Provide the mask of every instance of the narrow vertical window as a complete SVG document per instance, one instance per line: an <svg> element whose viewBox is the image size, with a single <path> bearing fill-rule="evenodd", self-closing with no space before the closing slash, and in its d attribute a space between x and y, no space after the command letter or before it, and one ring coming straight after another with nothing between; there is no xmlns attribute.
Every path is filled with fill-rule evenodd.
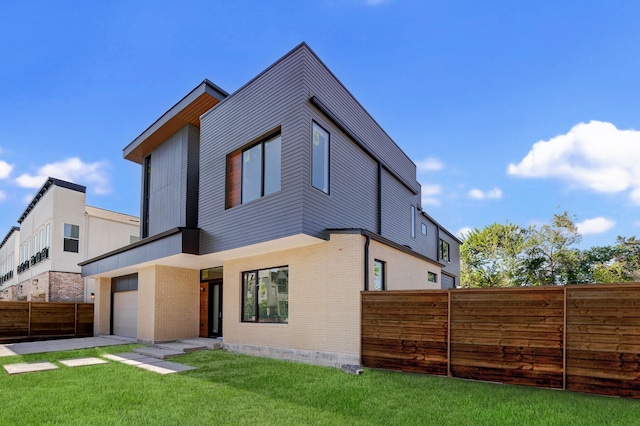
<svg viewBox="0 0 640 426"><path fill-rule="evenodd" d="M313 126L312 149L312 185L316 188L328 194L329 194L329 133L317 124L314 121Z"/></svg>
<svg viewBox="0 0 640 426"><path fill-rule="evenodd" d="M259 198L262 192L262 183L261 179L262 173L262 144L259 144L244 151L242 155L242 203L244 203Z"/></svg>
<svg viewBox="0 0 640 426"><path fill-rule="evenodd" d="M427 235L427 225L423 223L421 225L421 231L423 235Z"/></svg>
<svg viewBox="0 0 640 426"><path fill-rule="evenodd" d="M413 205L411 205L411 237L414 238L415 238L416 234L415 227L416 229L416 207Z"/></svg>
<svg viewBox="0 0 640 426"><path fill-rule="evenodd" d="M265 142L264 143L264 184L263 195L266 195L280 191L281 161L281 137L279 136Z"/></svg>
<svg viewBox="0 0 640 426"><path fill-rule="evenodd" d="M50 223L47 223L46 227L45 236L45 242L46 240L45 246L46 248L50 247Z"/></svg>
<svg viewBox="0 0 640 426"><path fill-rule="evenodd" d="M67 252L72 252L79 253L79 226L75 225L68 224L64 223L64 245L63 249Z"/></svg>
<svg viewBox="0 0 640 426"><path fill-rule="evenodd" d="M149 236L149 226L150 222L149 218L150 214L150 191L151 169L151 157L150 155L144 158L143 173L143 195L142 218L142 238L145 238Z"/></svg>
<svg viewBox="0 0 640 426"><path fill-rule="evenodd" d="M450 250L449 243L441 239L440 240L440 248L439 252L440 256L440 260L450 261Z"/></svg>
<svg viewBox="0 0 640 426"><path fill-rule="evenodd" d="M386 263L383 261L375 259L374 262L374 291L381 291L386 289Z"/></svg>

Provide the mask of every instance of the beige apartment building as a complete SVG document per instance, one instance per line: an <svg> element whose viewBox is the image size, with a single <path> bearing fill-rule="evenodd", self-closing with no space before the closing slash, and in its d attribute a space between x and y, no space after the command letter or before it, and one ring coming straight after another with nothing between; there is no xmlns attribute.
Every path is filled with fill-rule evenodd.
<svg viewBox="0 0 640 426"><path fill-rule="evenodd" d="M0 300L19 301L76 302L92 302L95 298L94 280L82 277L79 262L136 241L139 237L139 218L86 205L86 187L54 178L48 178L18 220L19 226L12 227L0 245Z"/></svg>

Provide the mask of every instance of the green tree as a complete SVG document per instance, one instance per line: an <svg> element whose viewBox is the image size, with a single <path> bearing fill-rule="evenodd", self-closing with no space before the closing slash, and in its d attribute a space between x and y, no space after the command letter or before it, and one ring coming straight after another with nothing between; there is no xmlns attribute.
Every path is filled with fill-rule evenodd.
<svg viewBox="0 0 640 426"><path fill-rule="evenodd" d="M464 236L464 242L461 248L461 282L463 287L501 287L521 285L521 278L518 272L522 270L527 242L530 237L530 229L526 229L514 224L501 224L495 223L480 229L474 229Z"/></svg>
<svg viewBox="0 0 640 426"><path fill-rule="evenodd" d="M581 241L581 237L574 222L566 211L562 214L554 214L550 224L545 224L538 229L534 228L528 245L524 275L525 284L534 286L553 285L575 283L579 275L578 261L580 252L571 247Z"/></svg>

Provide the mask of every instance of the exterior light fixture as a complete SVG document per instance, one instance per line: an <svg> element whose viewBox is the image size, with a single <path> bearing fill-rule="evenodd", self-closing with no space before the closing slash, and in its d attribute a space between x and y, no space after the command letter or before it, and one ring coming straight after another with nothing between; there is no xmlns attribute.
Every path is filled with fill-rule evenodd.
<svg viewBox="0 0 640 426"><path fill-rule="evenodd" d="M92 292L90 295L90 299L93 300L95 300L95 293Z"/></svg>

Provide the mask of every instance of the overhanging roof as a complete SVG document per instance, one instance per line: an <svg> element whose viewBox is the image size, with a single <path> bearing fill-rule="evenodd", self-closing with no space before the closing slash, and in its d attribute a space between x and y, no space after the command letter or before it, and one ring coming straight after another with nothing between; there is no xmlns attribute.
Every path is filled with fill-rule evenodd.
<svg viewBox="0 0 640 426"><path fill-rule="evenodd" d="M212 108L229 95L223 90L206 79L164 114L132 142L123 149L123 158L142 165L143 158L170 136L188 123L200 128L200 116Z"/></svg>

